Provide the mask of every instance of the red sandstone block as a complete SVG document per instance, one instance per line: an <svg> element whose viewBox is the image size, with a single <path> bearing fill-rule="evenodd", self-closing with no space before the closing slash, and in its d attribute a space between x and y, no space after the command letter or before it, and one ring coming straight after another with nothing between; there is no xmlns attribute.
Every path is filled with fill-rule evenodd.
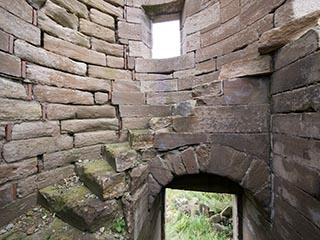
<svg viewBox="0 0 320 240"><path fill-rule="evenodd" d="M9 50L9 41L10 35L0 30L0 50L2 50L6 52L10 51Z"/></svg>
<svg viewBox="0 0 320 240"><path fill-rule="evenodd" d="M34 9L33 12L33 16L32 21L33 25L37 26L38 24L38 14L36 9Z"/></svg>
<svg viewBox="0 0 320 240"><path fill-rule="evenodd" d="M17 77L21 77L21 60L18 58L12 55L7 54L2 52L0 52L0 73L3 73L8 75Z"/></svg>
<svg viewBox="0 0 320 240"><path fill-rule="evenodd" d="M12 137L12 130L14 125L11 123L9 123L6 127L6 139L7 141L11 141Z"/></svg>

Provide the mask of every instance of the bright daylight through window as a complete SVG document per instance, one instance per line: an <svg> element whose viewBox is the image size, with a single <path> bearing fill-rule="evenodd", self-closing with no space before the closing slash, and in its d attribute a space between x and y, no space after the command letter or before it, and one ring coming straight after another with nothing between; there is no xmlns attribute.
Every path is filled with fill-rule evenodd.
<svg viewBox="0 0 320 240"><path fill-rule="evenodd" d="M176 56L180 56L180 22L179 20L175 20L173 21L161 22L153 24L152 29L153 42L152 57L156 59L176 57Z"/></svg>

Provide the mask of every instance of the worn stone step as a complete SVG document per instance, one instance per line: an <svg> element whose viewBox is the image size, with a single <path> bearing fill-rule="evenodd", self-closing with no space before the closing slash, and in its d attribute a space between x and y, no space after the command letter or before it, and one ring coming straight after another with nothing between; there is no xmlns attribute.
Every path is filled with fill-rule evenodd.
<svg viewBox="0 0 320 240"><path fill-rule="evenodd" d="M102 149L102 155L105 160L107 160L112 167L116 172L122 172L129 169L134 167L137 163L138 159L138 155L136 151L132 149L128 141L124 143L108 144L103 146Z"/></svg>
<svg viewBox="0 0 320 240"><path fill-rule="evenodd" d="M139 129L137 130L129 130L129 138L130 146L134 149L146 149L151 148L153 147L154 137L154 132L147 129Z"/></svg>
<svg viewBox="0 0 320 240"><path fill-rule="evenodd" d="M121 210L120 206L116 200L105 201L101 201L98 197L91 193L89 189L81 184L78 184L71 187L68 187L64 185L56 185L47 187L39 191L40 193L40 204L52 211L61 219L71 225L83 231L94 232L102 227L106 227L111 225L116 217L121 214Z"/></svg>
<svg viewBox="0 0 320 240"><path fill-rule="evenodd" d="M117 173L110 165L107 161L103 160L94 160L92 161L88 161L78 162L76 165L76 172L79 177L84 184L96 195L103 200L109 200L115 198L121 197L126 190L126 177L125 173Z"/></svg>

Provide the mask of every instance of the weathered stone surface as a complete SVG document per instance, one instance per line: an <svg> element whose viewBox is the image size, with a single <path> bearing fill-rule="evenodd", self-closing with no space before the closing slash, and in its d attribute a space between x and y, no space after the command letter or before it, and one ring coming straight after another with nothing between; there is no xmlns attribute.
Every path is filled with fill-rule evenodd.
<svg viewBox="0 0 320 240"><path fill-rule="evenodd" d="M194 53L190 53L185 55L177 57L166 59L142 59L140 58L136 60L136 71L138 72L151 73L169 73L174 71L187 69L192 68L195 66L195 60Z"/></svg>
<svg viewBox="0 0 320 240"><path fill-rule="evenodd" d="M39 84L49 85L57 87L62 87L81 90L109 92L111 91L111 82L106 80L97 79L93 78L83 77L66 73L35 65L31 65L27 64L27 79L34 83Z"/></svg>
<svg viewBox="0 0 320 240"><path fill-rule="evenodd" d="M166 80L173 79L173 74L165 74L167 73L161 74L155 74L149 73L151 74L141 73L137 73L135 74L136 80L143 81L149 81Z"/></svg>
<svg viewBox="0 0 320 240"><path fill-rule="evenodd" d="M253 193L257 192L261 187L267 184L270 184L271 178L271 174L269 166L267 165L265 161L257 159L252 162L250 166L248 171L243 178L240 184L242 187L249 190Z"/></svg>
<svg viewBox="0 0 320 240"><path fill-rule="evenodd" d="M179 92L173 92L165 93L167 92L161 93L148 93L147 96L147 104L154 105L158 105L171 104L180 102L188 100L192 98L192 93L189 91L183 91Z"/></svg>
<svg viewBox="0 0 320 240"><path fill-rule="evenodd" d="M240 8L240 0L231 0L226 6L222 7L220 11L221 13L221 22L224 23L228 21L238 15L239 15L241 9Z"/></svg>
<svg viewBox="0 0 320 240"><path fill-rule="evenodd" d="M19 162L20 163L4 164L0 164L0 182L1 184L5 183L9 181L21 179L26 177L37 173L37 165L38 163L36 158L32 158Z"/></svg>
<svg viewBox="0 0 320 240"><path fill-rule="evenodd" d="M113 82L113 92L128 92L126 93L135 92L140 92L140 89L139 82L135 81L117 81Z"/></svg>
<svg viewBox="0 0 320 240"><path fill-rule="evenodd" d="M94 8L99 9L99 10L111 15L114 16L121 17L119 18L123 17L123 9L120 7L113 6L113 5L109 3L102 0L79 0L88 6ZM116 2L114 1L116 0L112 0L112 3ZM118 0L117 3L119 4Z"/></svg>
<svg viewBox="0 0 320 240"><path fill-rule="evenodd" d="M117 57L111 56L107 56L107 65L108 67L117 68L124 69L125 67L125 62L124 58Z"/></svg>
<svg viewBox="0 0 320 240"><path fill-rule="evenodd" d="M213 82L197 85L192 87L192 93L193 97L199 97L210 96L210 98L213 98L215 96L220 96L222 93L222 82L220 81L213 81Z"/></svg>
<svg viewBox="0 0 320 240"><path fill-rule="evenodd" d="M182 45L182 53L185 54L192 51L199 49L201 45L200 34L200 32L196 32L188 36L186 36Z"/></svg>
<svg viewBox="0 0 320 240"><path fill-rule="evenodd" d="M214 106L210 107L197 107L195 110L195 114L196 118L192 118L188 117L184 118L179 118L175 119L174 125L177 130L180 124L179 131L198 132L209 132L234 133L238 132L245 133L243 132L253 133L268 132L268 125L269 105L253 105L251 106L222 106L218 107Z"/></svg>
<svg viewBox="0 0 320 240"><path fill-rule="evenodd" d="M173 177L170 166L166 161L158 156L159 157L153 158L149 164L150 173L152 174L152 175L156 180L159 183L163 186L165 186L172 181Z"/></svg>
<svg viewBox="0 0 320 240"><path fill-rule="evenodd" d="M66 89L50 87L46 86L36 85L33 89L34 94L35 98L36 99L43 102L57 103L74 104L78 104L89 105L94 104L93 96L91 93L87 92L82 92L82 91Z"/></svg>
<svg viewBox="0 0 320 240"><path fill-rule="evenodd" d="M174 105L173 111L172 115L187 116L195 115L194 114L195 110L196 102L195 100L189 100L187 101L181 102Z"/></svg>
<svg viewBox="0 0 320 240"><path fill-rule="evenodd" d="M7 54L2 52L0 52L0 72L5 74L17 77L21 77L21 60L18 58L12 55Z"/></svg>
<svg viewBox="0 0 320 240"><path fill-rule="evenodd" d="M1 1L0 3L0 7L1 7L11 13L19 17L27 22L32 23L32 13L33 9L32 8L27 2L23 1L15 0L13 0L9 2L7 1ZM13 6L15 7L12 7Z"/></svg>
<svg viewBox="0 0 320 240"><path fill-rule="evenodd" d="M162 188L162 186L157 182L152 174L149 174L148 179L148 183L150 194L153 196L157 196L160 192Z"/></svg>
<svg viewBox="0 0 320 240"><path fill-rule="evenodd" d="M272 131L278 133L283 133L288 135L300 137L320 139L320 113L304 113L302 114L296 114L274 115L272 117Z"/></svg>
<svg viewBox="0 0 320 240"><path fill-rule="evenodd" d="M167 163L171 165L171 168L174 175L181 176L187 174L187 171L185 166L183 162L179 152L169 152L171 153L167 154L165 160L166 158Z"/></svg>
<svg viewBox="0 0 320 240"><path fill-rule="evenodd" d="M8 162L14 162L22 159L34 157L40 155L44 153L48 153L53 152L60 150L64 150L72 148L73 144L73 140L72 137L62 135L55 137L47 137L32 139L25 140L13 141L6 143L3 147L3 153L4 159Z"/></svg>
<svg viewBox="0 0 320 240"><path fill-rule="evenodd" d="M94 94L95 103L97 104L104 105L102 104L107 104L109 100L109 95L108 93L104 93L98 92Z"/></svg>
<svg viewBox="0 0 320 240"><path fill-rule="evenodd" d="M221 41L203 48L199 49L196 53L196 61L201 62L210 59L214 57L219 57L236 51L241 49L258 40L259 40L260 36L263 32L267 31L273 28L273 14L268 14L247 28Z"/></svg>
<svg viewBox="0 0 320 240"><path fill-rule="evenodd" d="M163 106L141 105L137 106L120 106L120 113L121 117L160 117L171 116L171 106Z"/></svg>
<svg viewBox="0 0 320 240"><path fill-rule="evenodd" d="M265 56L255 59L247 59L235 61L228 64L223 65L219 76L219 79L225 79L239 77L252 76L268 74L272 73L273 69L272 68L272 60L270 56Z"/></svg>
<svg viewBox="0 0 320 240"><path fill-rule="evenodd" d="M259 52L263 54L271 52L277 50L291 41L297 39L302 35L308 30L313 27L319 25L319 21L320 11L316 11L312 13L291 21L280 27L271 30L265 33L261 36L260 40Z"/></svg>
<svg viewBox="0 0 320 240"><path fill-rule="evenodd" d="M124 53L123 46L118 44L110 43L109 43L105 41L94 38L91 39L92 49L97 51L100 52L105 53L109 55L117 56L122 57Z"/></svg>
<svg viewBox="0 0 320 240"><path fill-rule="evenodd" d="M32 194L27 197L23 199L18 200L9 205L0 208L1 213L0 218L0 226L4 226L9 223L17 217L21 216L23 214L30 209L34 207L37 203L37 194L35 193L36 194Z"/></svg>
<svg viewBox="0 0 320 240"><path fill-rule="evenodd" d="M213 29L208 31L201 34L201 47L204 47L218 42L240 31L240 18L238 17L235 18L227 22L221 27L219 26Z"/></svg>
<svg viewBox="0 0 320 240"><path fill-rule="evenodd" d="M77 174L87 187L95 194L105 201L110 199L117 198L122 196L126 190L126 177L124 173L116 173L112 168L106 161L102 160L94 160L92 161L84 162L76 164L76 170Z"/></svg>
<svg viewBox="0 0 320 240"><path fill-rule="evenodd" d="M200 144L202 145L196 147L195 150L195 152L197 160L198 165L200 172L206 172L209 163L210 155L210 150L208 146L203 144Z"/></svg>
<svg viewBox="0 0 320 240"><path fill-rule="evenodd" d="M274 63L275 69L277 70L283 67L292 63L297 60L302 58L310 54L311 54L320 48L320 27L312 29L305 34L297 40L290 43L285 46L278 51L275 58Z"/></svg>
<svg viewBox="0 0 320 240"><path fill-rule="evenodd" d="M194 152L193 148L188 148L188 149L181 152L181 158L187 172L187 174L198 174L199 172L199 165L197 161L196 155L195 154L195 150Z"/></svg>
<svg viewBox="0 0 320 240"><path fill-rule="evenodd" d="M193 87L199 85L207 83L212 82L219 79L218 78L220 73L219 71L215 71L215 72L210 73L199 76L190 76L182 77L179 79L177 79L178 87L178 89L179 91L184 90L192 90Z"/></svg>
<svg viewBox="0 0 320 240"><path fill-rule="evenodd" d="M275 95L272 98L272 108L274 112L278 113L297 112L306 111L312 109L315 111L320 111L320 85L319 84L315 85L311 85L311 86Z"/></svg>
<svg viewBox="0 0 320 240"><path fill-rule="evenodd" d="M48 119L60 119L58 120L75 118L84 119L105 118L116 118L115 109L113 106L103 105L105 106L78 106L64 105L54 104L50 104L48 105L47 106L47 115Z"/></svg>
<svg viewBox="0 0 320 240"><path fill-rule="evenodd" d="M130 146L135 149L142 149L151 148L153 145L154 140L154 136L153 132L148 129L144 129L140 130L129 130L129 138Z"/></svg>
<svg viewBox="0 0 320 240"><path fill-rule="evenodd" d="M286 156L281 156L274 153L273 160L273 171L276 175L281 177L316 198L319 199L319 193L318 189L319 183L319 171L306 167L302 165L296 161L289 161ZM299 176L305 176L302 178Z"/></svg>
<svg viewBox="0 0 320 240"><path fill-rule="evenodd" d="M77 16L85 18L88 18L88 10L86 6L79 1L77 0L50 0L53 2L57 4L71 12L76 14Z"/></svg>
<svg viewBox="0 0 320 240"><path fill-rule="evenodd" d="M119 21L118 24L118 36L126 43L128 43L129 40L135 40L144 42L146 45L150 47L151 38L151 34L149 29L148 29L142 25L141 24L129 23L125 21Z"/></svg>
<svg viewBox="0 0 320 240"><path fill-rule="evenodd" d="M43 157L44 161L45 168L48 170L53 169L74 163L80 160L93 160L91 159L97 160L102 159L101 152L101 145L97 145L88 147L80 148L74 148L70 150L51 153L45 153Z"/></svg>
<svg viewBox="0 0 320 240"><path fill-rule="evenodd" d="M84 19L80 19L80 32L81 32L89 36L97 37L97 38L105 40L109 42L114 43L115 41L115 33L114 31L109 29L102 26L86 20Z"/></svg>
<svg viewBox="0 0 320 240"><path fill-rule="evenodd" d="M83 63L79 63L69 59L70 58L63 57L45 50L41 48L38 48L21 40L15 40L15 46L14 50L16 55L21 58L25 60L49 67L81 75L85 75L86 71L86 65Z"/></svg>
<svg viewBox="0 0 320 240"><path fill-rule="evenodd" d="M130 173L130 180L131 178L130 185L130 190L133 192L138 189L147 181L149 172L149 166L147 165L141 165L133 169L132 170Z"/></svg>
<svg viewBox="0 0 320 240"><path fill-rule="evenodd" d="M308 4L305 4L305 2L300 0L292 0L288 1L280 7L275 11L275 27L278 27L284 25L289 22L293 20L297 19L314 12L320 9L320 3L316 0L314 0L308 1Z"/></svg>
<svg viewBox="0 0 320 240"><path fill-rule="evenodd" d="M64 56L87 63L95 64L97 65L106 66L106 58L105 54L99 53L95 51L89 50L87 48L81 47L65 41L52 37L49 35L45 34L43 39L44 43L44 47L45 49L60 55Z"/></svg>
<svg viewBox="0 0 320 240"><path fill-rule="evenodd" d="M213 97L209 95L198 99L206 105L242 105L265 104L269 103L269 83L268 78L260 77L255 78L253 77L249 77L247 78L238 78L226 80L223 81L223 95L219 96ZM204 94L210 94L209 88L204 89ZM198 87L205 86L207 85L201 85ZM201 88L198 90L202 90Z"/></svg>
<svg viewBox="0 0 320 240"><path fill-rule="evenodd" d="M212 174L216 174L220 176L227 177L233 181L240 182L248 169L252 161L252 157L243 152L238 151L232 148L220 145L212 145L211 150L210 159L208 167L207 172Z"/></svg>
<svg viewBox="0 0 320 240"><path fill-rule="evenodd" d="M5 32L0 30L0 49L6 52L10 51L9 50L9 42L10 44L9 34Z"/></svg>
<svg viewBox="0 0 320 240"><path fill-rule="evenodd" d="M26 90L22 84L12 81L6 78L0 77L0 97L7 98L13 98L27 100L28 98L26 91Z"/></svg>
<svg viewBox="0 0 320 240"><path fill-rule="evenodd" d="M141 105L145 103L145 95L144 93L136 92L129 92L131 93L125 92L113 92L112 95L112 104L119 105L137 105L141 104Z"/></svg>
<svg viewBox="0 0 320 240"><path fill-rule="evenodd" d="M38 26L43 30L51 35L58 37L62 39L78 45L81 46L89 48L90 46L89 38L84 35L81 33L75 30L61 26L56 23L42 12L43 11L38 11Z"/></svg>
<svg viewBox="0 0 320 240"><path fill-rule="evenodd" d="M17 124L14 125L12 131L12 140L16 140L33 138L46 137L57 136L60 132L60 127L59 122L54 122L47 121L45 122L28 122Z"/></svg>
<svg viewBox="0 0 320 240"><path fill-rule="evenodd" d="M154 147L162 151L173 149L184 146L189 145L193 145L202 143L206 143L208 141L207 136L205 133L157 133L155 137Z"/></svg>
<svg viewBox="0 0 320 240"><path fill-rule="evenodd" d="M271 88L271 92L272 94L300 87L314 83L318 81L318 74L320 70L320 66L318 63L320 59L320 51L315 53L295 62L292 64L283 68L276 72L272 75Z"/></svg>
<svg viewBox="0 0 320 240"><path fill-rule="evenodd" d="M23 198L27 196L33 192L37 191L50 185L52 185L58 182L62 182L63 180L72 176L74 176L74 166L70 165L68 166L59 168L48 171L44 171L36 175L31 176L25 179L18 181L17 188L18 197Z"/></svg>
<svg viewBox="0 0 320 240"><path fill-rule="evenodd" d="M304 138L300 138L293 136L279 135L282 133L277 133L279 134L275 134L275 137L273 141L273 152L276 154L289 159L293 162L297 162L299 164L311 169L320 169L320 165L317 160L320 154L320 141L318 140L308 139Z"/></svg>
<svg viewBox="0 0 320 240"><path fill-rule="evenodd" d="M277 194L278 194L293 207L303 214L303 215L311 221L316 225L319 226L320 222L319 218L317 218L317 214L318 214L320 210L319 206L319 202L314 198L297 188L293 185L283 179L279 177L275 177L275 190Z"/></svg>
<svg viewBox="0 0 320 240"><path fill-rule="evenodd" d="M268 134L245 134L222 133L218 134L210 134L210 143L222 145L230 147L238 151L247 153L251 155L256 156L260 159L263 159L267 164L269 161L269 148L270 142Z"/></svg>
<svg viewBox="0 0 320 240"><path fill-rule="evenodd" d="M140 41L129 41L129 55L133 57L136 57L151 58L151 50L147 45Z"/></svg>
<svg viewBox="0 0 320 240"><path fill-rule="evenodd" d="M94 198L87 198L86 195L90 193L89 189L83 186L76 186L69 188L50 187L40 190L42 198L43 203L48 206L62 219L66 222L68 222L80 229L84 231L88 231L92 232L96 231L100 228L106 224L111 223L116 216L120 210L120 207L116 200L113 200L104 202L98 199Z"/></svg>
<svg viewBox="0 0 320 240"><path fill-rule="evenodd" d="M70 133L87 132L93 131L112 130L118 130L118 119L90 119L86 120L70 120L62 121L61 124L61 131L64 132Z"/></svg>
<svg viewBox="0 0 320 240"><path fill-rule="evenodd" d="M2 23L1 28L6 32L11 33L17 37L29 42L38 46L40 45L40 29L30 23L26 22L12 14L1 8L0 11L0 22ZM11 10L18 9L22 6L22 3L18 3L16 7L10 7ZM6 1L1 1L1 3L10 6L11 2L10 3ZM30 13L32 17L32 10L30 8ZM26 14L28 14L27 11Z"/></svg>
<svg viewBox="0 0 320 240"><path fill-rule="evenodd" d="M57 23L64 27L70 28L76 30L78 29L78 17L75 15L71 13L67 12L68 11L64 8L58 6L50 1L47 1L45 5L42 9L43 12Z"/></svg>
<svg viewBox="0 0 320 240"><path fill-rule="evenodd" d="M220 22L220 8L219 3L216 3L206 8L200 12L191 16L186 19L184 27L184 31L188 34L198 31L207 27L211 25L218 25ZM206 20L210 19L210 21Z"/></svg>
<svg viewBox="0 0 320 240"><path fill-rule="evenodd" d="M107 79L114 80L132 80L132 76L131 71L119 69L115 69L106 67L101 67L90 65L89 64L88 73L89 71L89 76L94 77Z"/></svg>
<svg viewBox="0 0 320 240"><path fill-rule="evenodd" d="M5 206L9 203L14 201L16 198L16 196L14 194L14 188L13 184L10 183L0 186L0 195L1 193L0 205L1 207Z"/></svg>
<svg viewBox="0 0 320 240"><path fill-rule="evenodd" d="M33 102L28 102L16 100L2 99L0 99L0 106L1 104L0 113L0 119L5 120L9 120L7 121L13 120L17 121L18 120L38 120L41 118L42 114L41 110L41 106L39 103Z"/></svg>
<svg viewBox="0 0 320 240"><path fill-rule="evenodd" d="M109 144L104 146L103 149L103 156L109 163L113 168L114 170L118 172L122 172L129 169L134 167L137 163L137 153L135 150L131 149L129 143L118 143L116 144Z"/></svg>
<svg viewBox="0 0 320 240"><path fill-rule="evenodd" d="M115 29L115 21L113 17L107 14L105 14L93 8L91 9L90 10L90 18L93 22L112 29Z"/></svg>
<svg viewBox="0 0 320 240"><path fill-rule="evenodd" d="M117 143L115 142L119 141L119 137L115 131L97 131L97 132L77 133L74 136L75 147L81 147L99 144L112 143Z"/></svg>
<svg viewBox="0 0 320 240"><path fill-rule="evenodd" d="M147 118L122 118L122 127L125 129L144 129L148 128L148 124L150 119L150 117L145 117Z"/></svg>
<svg viewBox="0 0 320 240"><path fill-rule="evenodd" d="M33 7L37 9L39 9L44 5L47 0L27 0L28 3Z"/></svg>
<svg viewBox="0 0 320 240"><path fill-rule="evenodd" d="M169 80L153 81L141 81L141 91L144 92L168 92L177 91L177 82L174 78L173 80Z"/></svg>

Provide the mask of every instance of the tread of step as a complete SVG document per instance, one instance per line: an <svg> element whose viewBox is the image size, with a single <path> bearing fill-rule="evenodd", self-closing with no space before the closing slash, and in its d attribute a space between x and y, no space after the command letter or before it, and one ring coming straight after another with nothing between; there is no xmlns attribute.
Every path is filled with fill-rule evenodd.
<svg viewBox="0 0 320 240"><path fill-rule="evenodd" d="M116 200L114 200L103 202L98 197L91 193L91 191L80 183L79 184L69 187L62 185L56 185L47 187L39 191L41 196L40 203L45 207L56 213L59 218L73 226L81 230L86 231L93 232L104 226L110 226L117 215L121 213L121 209L120 206Z"/></svg>
<svg viewBox="0 0 320 240"><path fill-rule="evenodd" d="M107 161L103 160L94 160L90 161L86 161L80 162L76 164L76 172L81 180L92 192L98 196L103 200L107 200L115 198L122 196L127 189L126 184L126 177L125 173L118 173L111 167Z"/></svg>
<svg viewBox="0 0 320 240"><path fill-rule="evenodd" d="M134 130L129 130L129 136L130 146L135 149L145 149L152 148L153 146L154 140L154 136L153 132L148 129L138 129Z"/></svg>
<svg viewBox="0 0 320 240"><path fill-rule="evenodd" d="M103 158L109 162L109 163L116 172L122 172L129 169L134 167L137 163L138 154L135 150L131 148L129 142L124 142L126 143L122 143L108 144L103 146L102 151Z"/></svg>

